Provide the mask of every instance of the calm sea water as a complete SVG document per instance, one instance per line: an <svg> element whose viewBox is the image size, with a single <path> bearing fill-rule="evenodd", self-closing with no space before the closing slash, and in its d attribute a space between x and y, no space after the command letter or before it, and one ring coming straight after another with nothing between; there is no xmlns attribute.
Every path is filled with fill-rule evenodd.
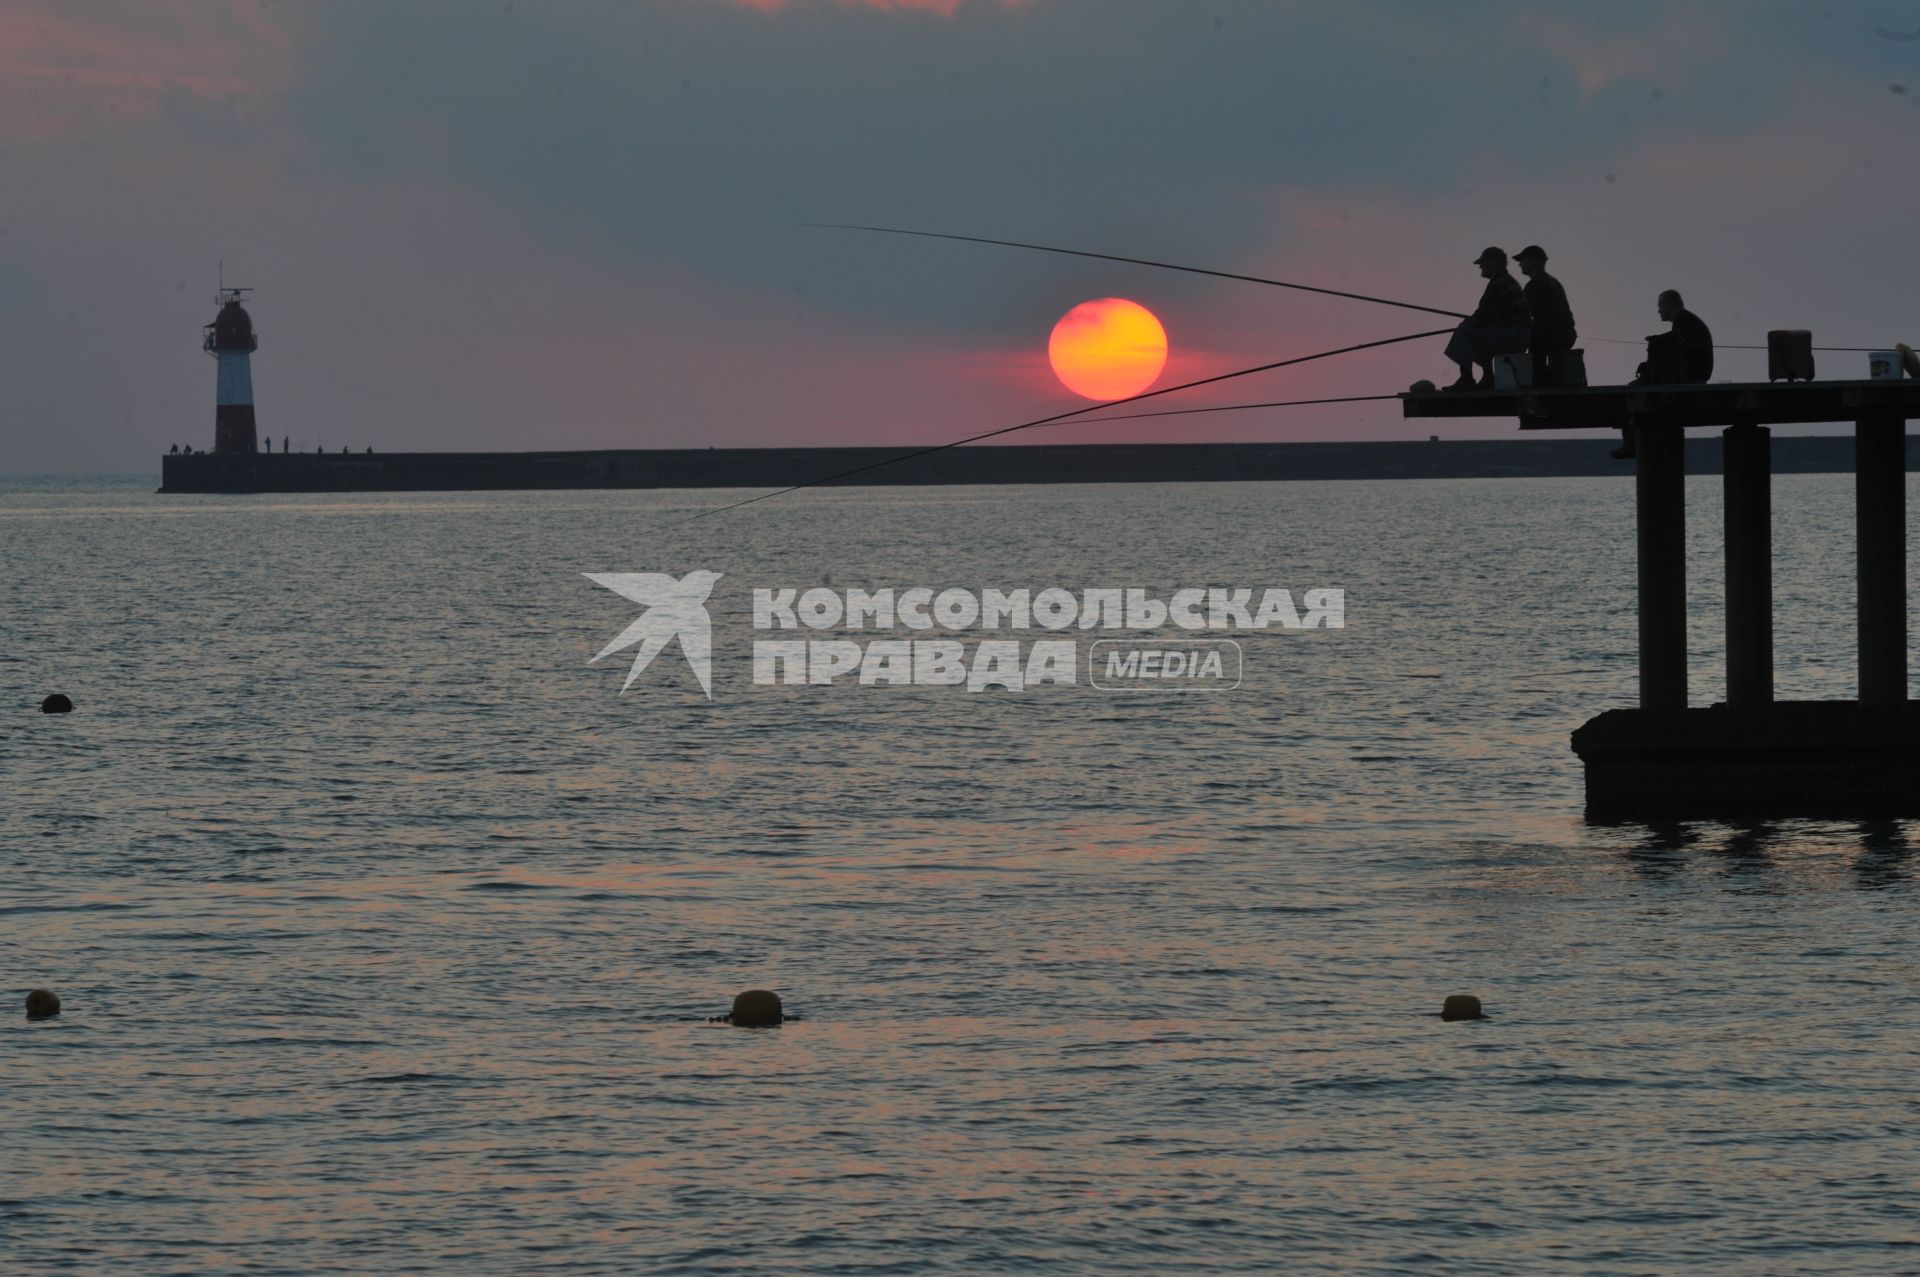
<svg viewBox="0 0 1920 1277"><path fill-rule="evenodd" d="M1911 1273L1920 1270L1920 967L1911 826L1816 823L1587 827L1569 730L1634 695L1630 485L1626 479L819 491L672 528L668 518L730 499L718 492L158 498L150 480L7 484L0 506L0 985L0 1270L164 1273ZM1246 683L1221 696L749 686L750 586L1344 586L1346 630L1245 635ZM1845 475L1776 481L1780 695L1845 697L1852 691L1852 495ZM622 697L627 657L586 661L639 611L579 572L716 569L713 702L672 651ZM1694 698L1720 696L1717 484L1693 484ZM769 1031L704 1023L746 986L775 987L803 1020ZM1450 992L1479 993L1493 1018L1448 1025L1433 1014ZM60 1019L28 1024L18 999L43 984L66 1000ZM33 712L56 689L79 705L65 718Z"/></svg>

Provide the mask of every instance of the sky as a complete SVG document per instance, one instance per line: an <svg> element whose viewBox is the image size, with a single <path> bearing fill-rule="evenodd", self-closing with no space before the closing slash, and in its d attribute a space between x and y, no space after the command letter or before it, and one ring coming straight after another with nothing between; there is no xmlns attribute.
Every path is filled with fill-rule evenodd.
<svg viewBox="0 0 1920 1277"><path fill-rule="evenodd" d="M198 347L218 280L251 287L260 430L300 445L405 450L933 443L1084 405L1047 368L1047 336L1059 316L1088 298L1127 296L1162 318L1172 350L1161 385L1438 325L1416 313L1252 285L1003 249L819 229L810 222L886 224L1148 257L1471 310L1480 249L1542 243L1572 300L1595 383L1631 377L1660 289L1678 287L1723 343L1762 343L1769 327L1810 327L1821 345L1920 344L1920 303L1908 257L1920 204L1920 2L1613 0L1605 5L1309 0L0 0L0 473L151 471L171 443L212 446L214 366ZM1393 402L1037 429L1031 442L1368 439L1511 434L1501 424L1404 422ZM1386 393L1450 374L1436 338L1243 379L1154 406ZM1764 377L1763 355L1724 352L1719 376ZM1866 356L1829 354L1821 374L1839 375Z"/></svg>

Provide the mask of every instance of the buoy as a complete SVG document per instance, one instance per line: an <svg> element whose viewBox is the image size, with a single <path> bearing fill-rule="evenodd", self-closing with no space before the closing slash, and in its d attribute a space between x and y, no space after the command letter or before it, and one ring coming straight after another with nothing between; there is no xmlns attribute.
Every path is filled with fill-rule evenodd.
<svg viewBox="0 0 1920 1277"><path fill-rule="evenodd" d="M784 1018L781 999L773 992L758 989L742 992L735 997L729 1019L734 1026L761 1027L781 1024Z"/></svg>
<svg viewBox="0 0 1920 1277"><path fill-rule="evenodd" d="M71 701L65 694L54 694L45 698L42 702L40 707L42 714L58 714L72 712L73 706Z"/></svg>
<svg viewBox="0 0 1920 1277"><path fill-rule="evenodd" d="M1422 379L1412 384L1409 393L1417 395L1437 393L1436 384L1430 380Z"/></svg>
<svg viewBox="0 0 1920 1277"><path fill-rule="evenodd" d="M60 999L50 991L43 989L36 989L29 992L26 998L26 1010L28 1018L34 1020L50 1018L59 1015L61 1008Z"/></svg>
<svg viewBox="0 0 1920 1277"><path fill-rule="evenodd" d="M1449 995L1444 1001L1441 1017L1444 1021L1474 1020L1486 1018L1483 1014L1480 1001L1476 996L1465 994Z"/></svg>

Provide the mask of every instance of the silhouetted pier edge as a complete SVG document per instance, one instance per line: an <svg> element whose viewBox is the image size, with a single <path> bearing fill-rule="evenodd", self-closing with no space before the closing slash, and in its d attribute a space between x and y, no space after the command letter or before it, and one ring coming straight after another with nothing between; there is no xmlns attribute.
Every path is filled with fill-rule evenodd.
<svg viewBox="0 0 1920 1277"><path fill-rule="evenodd" d="M1525 430L1631 426L1639 439L1635 465L1640 677L1640 706L1604 712L1572 733L1572 746L1585 765L1588 816L1600 819L1802 816L1857 818L1920 815L1920 714L1908 694L1905 475L1912 462L1905 421L1920 415L1920 381L1891 380L1498 391L1402 396L1406 418L1513 416ZM1851 449L1856 499L1858 699L1832 702L1775 702L1773 683L1770 481L1777 447L1768 425L1853 421ZM1726 590L1727 700L1703 709L1688 706L1684 477L1691 445L1683 432L1696 426L1721 428Z"/></svg>
<svg viewBox="0 0 1920 1277"><path fill-rule="evenodd" d="M1627 477L1632 468L1608 457L1611 439L1496 440L968 446L892 464L838 481L832 486L1355 480L1374 479L1548 477ZM202 453L162 456L162 493L273 493L787 487L902 455L906 447L854 448L747 448L465 453ZM1852 440L1844 437L1802 437L1774 441L1774 469L1783 473L1835 473L1853 470ZM1718 474L1721 450L1710 439L1689 440L1684 460L1688 474ZM1908 456L1908 468L1920 469L1920 451Z"/></svg>

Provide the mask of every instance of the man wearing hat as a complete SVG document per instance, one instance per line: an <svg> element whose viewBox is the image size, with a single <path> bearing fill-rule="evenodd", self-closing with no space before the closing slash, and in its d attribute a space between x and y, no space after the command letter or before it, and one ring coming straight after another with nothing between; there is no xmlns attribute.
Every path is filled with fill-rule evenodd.
<svg viewBox="0 0 1920 1277"><path fill-rule="evenodd" d="M1539 245L1528 245L1513 256L1528 281L1524 287L1524 296L1531 314L1531 326L1529 348L1532 358L1532 384L1537 387L1552 387L1563 384L1562 368L1565 355L1572 350L1577 337L1574 320L1564 288L1559 281L1545 270L1547 255Z"/></svg>
<svg viewBox="0 0 1920 1277"><path fill-rule="evenodd" d="M1477 309L1457 327L1444 352L1460 369L1459 379L1444 389L1451 391L1475 389L1474 366L1479 365L1484 375L1478 386L1489 389L1493 387L1492 361L1499 355L1525 352L1530 336L1530 313L1523 289L1507 270L1507 256L1502 249L1489 247L1474 261L1488 282Z"/></svg>

